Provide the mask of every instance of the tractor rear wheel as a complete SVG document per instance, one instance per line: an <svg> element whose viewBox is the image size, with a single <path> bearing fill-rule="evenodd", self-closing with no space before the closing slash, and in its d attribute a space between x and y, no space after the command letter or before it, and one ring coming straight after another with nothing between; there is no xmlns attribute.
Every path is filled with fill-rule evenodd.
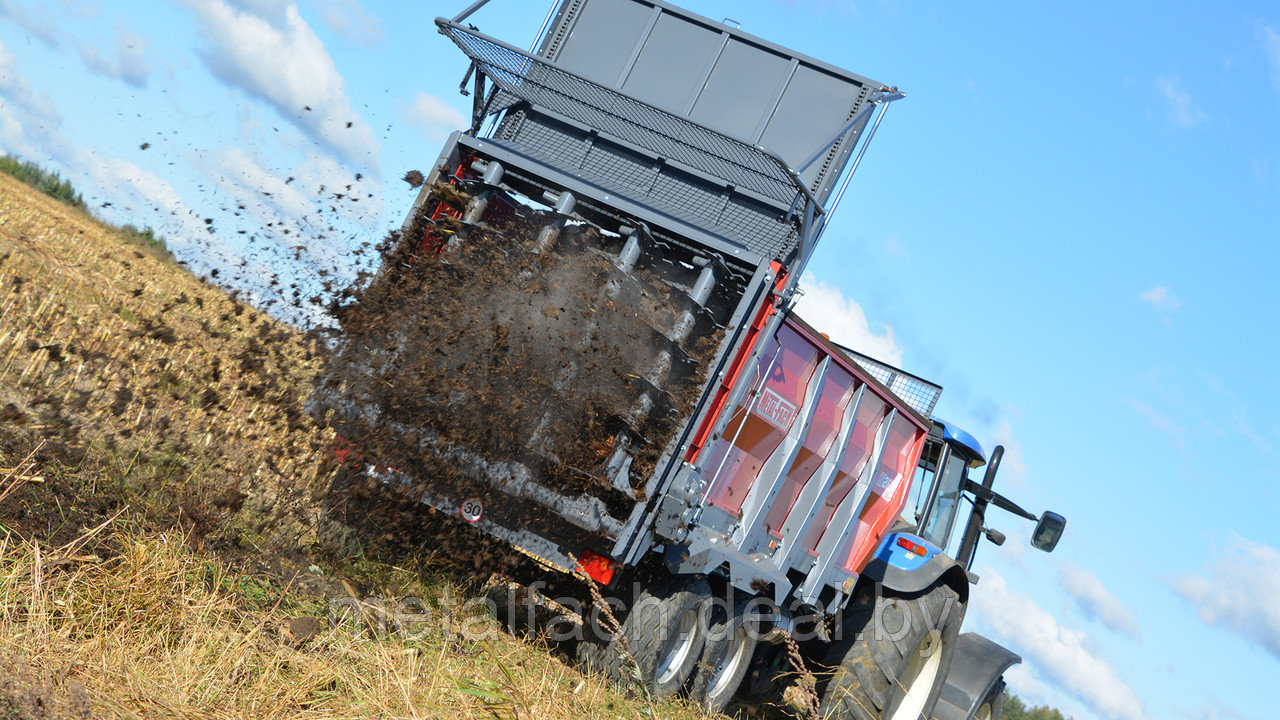
<svg viewBox="0 0 1280 720"><path fill-rule="evenodd" d="M827 665L835 671L827 681L822 700L823 715L856 720L919 720L930 717L939 697L955 648L965 609L954 588L940 583L920 593L901 594L885 589L870 606L863 606L844 622L843 637L832 644L827 655Z"/></svg>

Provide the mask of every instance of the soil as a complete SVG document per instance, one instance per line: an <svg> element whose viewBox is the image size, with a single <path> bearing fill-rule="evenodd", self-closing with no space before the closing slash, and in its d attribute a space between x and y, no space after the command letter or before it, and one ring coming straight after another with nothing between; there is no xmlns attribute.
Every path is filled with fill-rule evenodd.
<svg viewBox="0 0 1280 720"><path fill-rule="evenodd" d="M93 715L93 707L85 689L76 680L56 677L53 673L36 670L30 663L21 660L15 661L0 657L0 717L11 718L15 720L89 720Z"/></svg>

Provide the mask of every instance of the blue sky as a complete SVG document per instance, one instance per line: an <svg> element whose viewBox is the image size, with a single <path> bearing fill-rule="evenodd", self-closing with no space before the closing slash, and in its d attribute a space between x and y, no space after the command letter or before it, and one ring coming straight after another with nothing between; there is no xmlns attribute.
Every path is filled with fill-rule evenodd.
<svg viewBox="0 0 1280 720"><path fill-rule="evenodd" d="M686 0L689 8L904 90L908 97L892 107L811 265L803 311L831 334L945 386L938 412L1008 451L998 486L1034 511L1053 508L1069 517L1068 535L1052 556L1027 548L1027 524L1006 515L991 523L1011 536L1004 548L982 547L968 627L988 633L1025 656L1009 683L1030 702L1056 705L1077 718L1256 720L1277 717L1272 694L1280 675L1280 346L1280 83L1280 6L1266 2L1078 4L803 0L750 3ZM315 292L319 269L349 279L362 261L353 251L399 224L414 194L399 178L410 169L428 170L447 131L463 124L462 57L430 22L466 2L399 3L352 0L196 0L116 2L0 0L0 149L42 162L67 175L105 219L157 227L190 266L267 302L291 291ZM550 3L496 0L471 21L516 45L529 45Z"/></svg>

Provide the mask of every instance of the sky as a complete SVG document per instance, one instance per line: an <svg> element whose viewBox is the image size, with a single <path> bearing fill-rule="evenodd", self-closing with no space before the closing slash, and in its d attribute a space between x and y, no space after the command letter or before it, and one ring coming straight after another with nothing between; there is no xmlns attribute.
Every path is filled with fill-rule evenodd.
<svg viewBox="0 0 1280 720"><path fill-rule="evenodd" d="M1010 536L1004 547L981 546L966 628L987 634L1024 657L1007 681L1028 703L1053 705L1079 720L1262 720L1278 717L1273 694L1280 675L1280 293L1273 278L1280 272L1280 6L1273 3L985 3L806 0L743 2L684 0L687 8L903 90L907 97L892 106L809 268L800 312L835 338L936 382L945 388L936 412L1007 452L996 487L1036 513L1050 508L1068 517L1067 534L1052 555L1029 548L1030 523L993 511L988 523ZM414 195L403 173L430 168L447 133L464 125L470 101L456 92L466 62L431 21L468 3L353 0L0 1L0 150L42 163L70 179L99 217L157 229L192 270L275 309L368 267L367 246L401 223ZM469 20L487 33L527 48L551 3L496 0Z"/></svg>

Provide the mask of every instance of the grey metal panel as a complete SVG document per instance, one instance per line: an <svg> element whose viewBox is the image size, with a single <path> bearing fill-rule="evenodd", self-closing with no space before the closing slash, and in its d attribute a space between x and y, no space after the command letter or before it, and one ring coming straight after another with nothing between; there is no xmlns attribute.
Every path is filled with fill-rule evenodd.
<svg viewBox="0 0 1280 720"><path fill-rule="evenodd" d="M772 114L773 108L770 103L776 100L776 88L786 77L790 68L790 57L770 52L734 39L725 48L690 114L692 119L733 136L753 139L757 127L766 115ZM793 167L800 158L782 157ZM813 145L826 138L818 137L807 140Z"/></svg>
<svg viewBox="0 0 1280 720"><path fill-rule="evenodd" d="M787 86L769 123L760 138L759 143L771 149L794 168L806 159L816 148L817 139L830 138L850 119L854 108L862 106L858 99L865 89L816 68L802 65L798 67ZM822 163L817 163L800 175L810 187L821 178L824 169ZM846 154L856 138L856 132L850 140L846 140L837 150ZM819 200L825 200L825 195L819 195Z"/></svg>
<svg viewBox="0 0 1280 720"><path fill-rule="evenodd" d="M752 141L759 144L761 138L768 126L777 113L777 108L799 67L799 60L792 58L783 77L779 82L772 100L767 103L768 107L773 109L761 116L760 121L751 136ZM794 166L796 162L788 161L790 165Z"/></svg>
<svg viewBox="0 0 1280 720"><path fill-rule="evenodd" d="M591 80L466 27L437 18L437 26L474 60L477 73L495 84L499 101L508 110L494 137L526 155L599 186L621 189L632 202L701 229L701 234L688 238L699 242L702 233L718 236L724 243L741 248L730 260L752 255L759 259L789 261L800 243L802 228L811 228L816 209L808 189L780 158L746 141L740 140ZM644 193L636 161L629 161L626 154L603 153L604 162L585 161L583 151L595 146L619 146L650 160L654 187L667 186L669 192ZM698 201L699 195L716 197L714 202ZM487 110L479 107L474 114L481 117ZM724 212L730 203L737 203L732 212ZM620 168L611 161L623 158ZM567 51L572 42L560 44Z"/></svg>
<svg viewBox="0 0 1280 720"><path fill-rule="evenodd" d="M557 62L576 71L588 79L607 85L615 85L629 59L629 52L619 52L620 48L630 50L639 42L652 8L627 0L594 0L578 11L574 27L568 32L573 41L560 46Z"/></svg>
<svg viewBox="0 0 1280 720"><path fill-rule="evenodd" d="M868 102L869 92L883 85L659 0L565 0L539 53L561 67L698 122L720 132L774 152L793 168L812 154ZM865 123L854 128L824 159L802 175L820 203L828 198ZM634 57L634 65L620 77L604 78Z"/></svg>
<svg viewBox="0 0 1280 720"><path fill-rule="evenodd" d="M628 94L665 109L679 113L683 111L690 95L697 92L696 84L700 79L701 72L718 48L723 33L711 30L704 26L664 12L659 16L628 75L621 83L621 89Z"/></svg>

